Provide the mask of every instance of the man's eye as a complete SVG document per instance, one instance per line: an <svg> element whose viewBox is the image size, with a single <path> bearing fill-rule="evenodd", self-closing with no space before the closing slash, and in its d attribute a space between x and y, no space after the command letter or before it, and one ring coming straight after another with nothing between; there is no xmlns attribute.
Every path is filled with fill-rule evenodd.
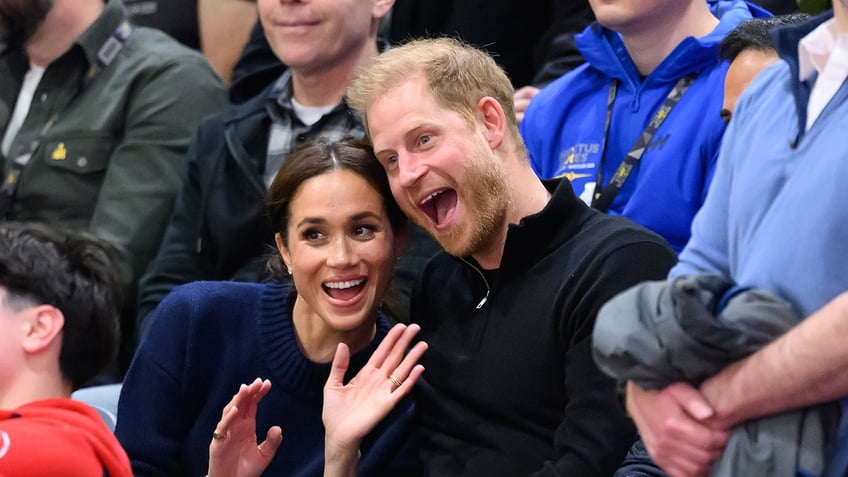
<svg viewBox="0 0 848 477"><path fill-rule="evenodd" d="M419 142L423 145L423 144L427 144L430 140L432 138L428 135L423 135L419 138Z"/></svg>
<svg viewBox="0 0 848 477"><path fill-rule="evenodd" d="M394 155L387 157L385 160L386 164L390 165L394 164L398 161L398 157L395 155Z"/></svg>

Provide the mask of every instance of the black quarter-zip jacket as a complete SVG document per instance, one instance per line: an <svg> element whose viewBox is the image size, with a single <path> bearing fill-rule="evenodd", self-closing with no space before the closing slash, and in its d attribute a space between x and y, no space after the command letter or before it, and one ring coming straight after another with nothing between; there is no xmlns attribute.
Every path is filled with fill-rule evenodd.
<svg viewBox="0 0 848 477"><path fill-rule="evenodd" d="M610 476L635 440L635 429L617 400L614 381L604 375L594 364L591 351L592 330L598 310L609 298L639 282L664 278L677 257L661 237L624 218L605 215L589 208L575 196L566 180L545 182L548 189L555 189L548 205L540 212L510 226L501 265L495 273L480 270L473 259L452 257L442 251L429 263L411 299L411 319L422 326L421 338L431 346L422 361L426 371L416 393L424 465L429 476Z"/></svg>

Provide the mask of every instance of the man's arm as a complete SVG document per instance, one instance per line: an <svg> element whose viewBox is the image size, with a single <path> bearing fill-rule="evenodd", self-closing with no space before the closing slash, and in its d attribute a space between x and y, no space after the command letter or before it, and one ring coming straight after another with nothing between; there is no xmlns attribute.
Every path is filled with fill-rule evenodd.
<svg viewBox="0 0 848 477"><path fill-rule="evenodd" d="M714 461L720 456L729 437L729 431L718 427L714 428L708 424L715 413L704 397L687 383L681 382L673 384L659 391L647 391L628 381L626 395L626 406L639 431L641 440L656 465L673 477L707 475Z"/></svg>
<svg viewBox="0 0 848 477"><path fill-rule="evenodd" d="M200 56L183 58L167 65L154 75L134 79L143 85L132 93L123 128L124 133L111 155L90 224L91 231L115 245L121 251L123 258L122 280L126 286L138 279L155 253L170 214L178 188L186 151L197 126L203 117L221 109L226 101L225 91L221 83Z"/></svg>
<svg viewBox="0 0 848 477"><path fill-rule="evenodd" d="M596 270L588 271L586 286L580 286L581 304L574 314L585 317L580 325L574 327L570 349L564 357L566 373L565 387L568 393L568 402L564 412L565 419L555 433L555 448L561 450L557 460L547 461L535 477L559 475L604 476L613 473L636 438L632 425L625 415L618 400L614 381L598 369L592 357L591 336L595 318L601 306L618 293L644 281L662 279L676 259L671 249L657 242L645 241L624 246L611 253Z"/></svg>
<svg viewBox="0 0 848 477"><path fill-rule="evenodd" d="M704 202L693 219L691 237L680 255L678 264L671 270L669 277L701 273L716 273L729 277L728 210L731 190L732 160L736 157L747 157L747 153L737 152L734 147L737 141L732 124L724 135L718 158L715 162L714 171ZM747 138L740 138L742 146L747 143Z"/></svg>
<svg viewBox="0 0 848 477"><path fill-rule="evenodd" d="M701 475L707 473L715 459L719 457L727 439L727 429L749 419L836 399L848 395L848 347L844 347L844 338L848 332L848 292L844 292L780 338L747 358L731 365L703 383L699 392L684 383L676 383L660 391L645 391L632 384L628 385L627 406L654 461L671 475Z"/></svg>
<svg viewBox="0 0 848 477"><path fill-rule="evenodd" d="M845 344L845 338L848 334L848 291L828 303L783 336L749 357L725 368L722 372L704 382L700 390L716 412L715 419L723 425L730 426L752 418L834 400L848 396L848 348Z"/></svg>

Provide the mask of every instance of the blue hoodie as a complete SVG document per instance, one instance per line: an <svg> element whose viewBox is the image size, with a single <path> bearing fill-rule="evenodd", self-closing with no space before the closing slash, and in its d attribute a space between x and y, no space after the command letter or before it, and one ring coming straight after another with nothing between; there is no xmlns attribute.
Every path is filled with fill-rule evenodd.
<svg viewBox="0 0 848 477"><path fill-rule="evenodd" d="M713 31L700 39L689 37L683 40L650 75L642 79L618 34L596 23L575 38L587 63L551 83L533 99L521 124L521 133L528 148L533 168L541 178L566 177L571 181L576 194L589 203L595 187L597 168L603 154L604 130L609 92L613 78L619 81L606 147L602 178L604 186L680 78L695 73L697 77L650 142L640 162L632 172L609 209L609 213L628 217L663 236L678 253L689 239L691 221L704 199L712 174L725 125L719 114L723 99L723 83L728 64L719 61L717 52L719 44L726 34L746 19L769 16L767 11L741 0L708 0L711 12L721 21Z"/></svg>

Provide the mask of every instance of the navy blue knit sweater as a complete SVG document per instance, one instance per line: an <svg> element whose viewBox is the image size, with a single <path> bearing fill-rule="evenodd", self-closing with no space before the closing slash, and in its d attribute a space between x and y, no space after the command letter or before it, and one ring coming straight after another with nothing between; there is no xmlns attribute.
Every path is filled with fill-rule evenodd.
<svg viewBox="0 0 848 477"><path fill-rule="evenodd" d="M242 383L248 383L258 377L271 379L272 388L259 405L257 413L257 433L263 440L269 426L278 425L283 429L283 443L264 476L321 476L323 471L324 431L322 420L322 390L330 369L329 363L313 363L300 350L292 324L293 291L289 283L252 284L229 282L198 282L179 287L163 301L151 317L153 321L139 348L125 380L120 400L116 434L128 453L136 476L203 476L207 469L210 438L225 406ZM386 476L419 475L420 469L412 425L414 409L411 401L404 401L362 443L359 475ZM376 335L370 346L352 356L348 379L358 371L388 331L389 323L382 315L378 320Z"/></svg>

